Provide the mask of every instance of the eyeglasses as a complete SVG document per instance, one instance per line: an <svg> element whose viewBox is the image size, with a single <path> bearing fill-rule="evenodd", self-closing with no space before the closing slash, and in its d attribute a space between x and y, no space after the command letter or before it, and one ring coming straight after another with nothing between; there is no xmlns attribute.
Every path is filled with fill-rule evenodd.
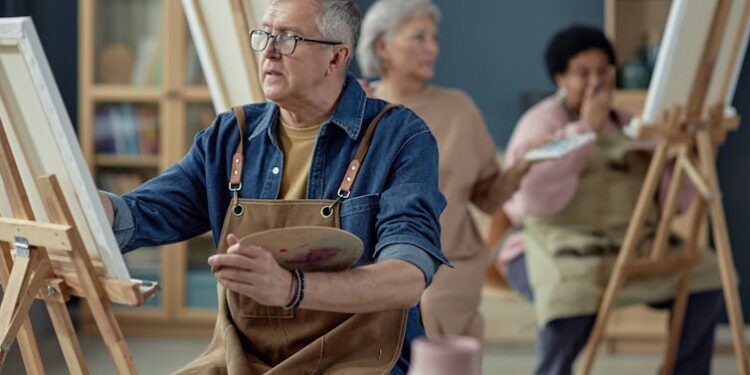
<svg viewBox="0 0 750 375"><path fill-rule="evenodd" d="M301 37L293 34L287 33L271 34L262 30L254 29L250 31L251 47L254 51L261 52L268 48L269 40L273 40L273 47L276 52L282 55L289 55L293 54L299 41L316 43L328 45L336 45L343 44L339 42L319 40Z"/></svg>

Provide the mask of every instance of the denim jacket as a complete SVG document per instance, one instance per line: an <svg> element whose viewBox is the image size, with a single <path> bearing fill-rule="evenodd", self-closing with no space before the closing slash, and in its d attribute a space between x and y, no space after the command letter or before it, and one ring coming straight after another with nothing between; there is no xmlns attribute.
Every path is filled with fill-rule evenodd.
<svg viewBox="0 0 750 375"><path fill-rule="evenodd" d="M389 259L399 259L412 263L422 271L428 284L439 265L447 263L441 252L439 217L445 206L445 199L438 189L438 151L435 139L422 119L408 109L398 108L389 111L380 121L349 197L340 204L341 228L358 236L366 246L358 266ZM122 197L110 195L115 209L114 231L124 252L143 246L153 246L182 241L211 230L217 245L225 215L232 197L228 187L232 156L239 141L239 133L235 115L231 111L219 115L210 127L198 133L191 148L182 160L161 174ZM370 121L386 103L368 98L355 79L349 75L331 119L322 125L315 147L308 179L307 199L336 199L340 183ZM283 173L283 155L277 135L279 107L272 102L244 106L248 121L244 151L245 161L240 198L277 199ZM393 373L406 369L410 341L423 333L417 306L410 309L402 358Z"/></svg>

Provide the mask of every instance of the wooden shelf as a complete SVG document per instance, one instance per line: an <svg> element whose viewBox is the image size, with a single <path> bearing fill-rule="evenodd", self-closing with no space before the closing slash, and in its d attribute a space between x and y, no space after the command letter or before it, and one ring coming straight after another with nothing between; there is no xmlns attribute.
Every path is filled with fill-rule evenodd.
<svg viewBox="0 0 750 375"><path fill-rule="evenodd" d="M608 37L614 46L617 54L617 66L619 72L624 62L631 58L641 56L644 48L651 38L659 38L664 31L672 0L605 0L605 30ZM632 114L641 114L646 98L646 90L621 90L615 91L614 102L617 107L627 110Z"/></svg>
<svg viewBox="0 0 750 375"><path fill-rule="evenodd" d="M615 107L627 110L630 114L635 115L640 114L645 104L647 94L647 90L624 90L620 89L615 91L613 101Z"/></svg>
<svg viewBox="0 0 750 375"><path fill-rule="evenodd" d="M639 54L650 33L663 33L671 4L671 0L605 0L605 29L607 35L615 46L618 58L618 66L628 59Z"/></svg>
<svg viewBox="0 0 750 375"><path fill-rule="evenodd" d="M94 160L94 164L98 167L130 168L159 168L159 156L155 155L141 156L143 155L132 155L104 154L97 154Z"/></svg>
<svg viewBox="0 0 750 375"><path fill-rule="evenodd" d="M95 85L90 88L90 98L99 102L157 102L165 96L165 90L157 86L137 86L115 85Z"/></svg>
<svg viewBox="0 0 750 375"><path fill-rule="evenodd" d="M181 159L194 132L209 123L208 118L213 118L210 92L205 85L191 85L186 82L185 69L188 63L201 67L195 55L195 61L188 61L188 29L180 0L151 0L147 2L123 2L106 11L100 8L112 7L111 1L81 0L79 4L79 116L79 133L81 146L94 175L100 177L99 183L121 179L120 185L128 184L139 177L148 178ZM184 242L160 247L158 278L161 288L159 307L118 308L115 313L125 334L180 336L210 336L216 315L215 309L186 307L188 267L188 244ZM144 135L150 136L149 140L158 140L158 147L138 149L151 150L158 149L159 155L104 154L96 151L97 143L110 141L96 138L123 134L106 134L121 128L137 132L136 139L142 141ZM132 85L127 83L138 69L143 69L143 62L151 64L142 78L156 84ZM83 309L82 327L96 326L87 309ZM157 127L156 139L151 133L144 133L144 124ZM113 22L100 18L108 16L123 18ZM103 46L124 46L124 48L104 50ZM132 62L119 57L127 56L128 47L132 57ZM112 82L127 82L123 84L97 83L97 80ZM128 12L117 14L120 7L127 7ZM208 235L201 240L211 239ZM112 55L116 50L120 55Z"/></svg>
<svg viewBox="0 0 750 375"><path fill-rule="evenodd" d="M186 101L195 102L211 102L211 95L208 87L202 86L189 86L182 89L182 96Z"/></svg>

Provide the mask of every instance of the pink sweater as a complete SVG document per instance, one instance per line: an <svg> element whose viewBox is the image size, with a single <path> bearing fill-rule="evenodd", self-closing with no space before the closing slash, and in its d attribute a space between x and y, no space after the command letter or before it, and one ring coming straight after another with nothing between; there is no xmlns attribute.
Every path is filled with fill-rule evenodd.
<svg viewBox="0 0 750 375"><path fill-rule="evenodd" d="M574 151L559 159L545 161L534 164L523 179L517 193L503 205L504 211L514 225L521 224L527 215L544 216L553 215L560 212L570 203L576 192L580 176L594 148L592 143ZM568 122L568 115L552 96L544 100L525 113L517 125L509 142L506 152L505 167L510 167L522 157L521 152L541 138L551 134L561 136L590 131L590 126L582 121ZM499 257L506 264L524 252L523 235L520 231L509 236L503 244ZM694 192L689 184L683 183L677 210L686 210ZM667 168L661 180L660 201L664 201L673 168ZM611 121L604 126L603 134L610 134L621 131L617 125ZM653 142L633 141L633 149L653 149ZM630 116L618 110L618 118L629 122Z"/></svg>

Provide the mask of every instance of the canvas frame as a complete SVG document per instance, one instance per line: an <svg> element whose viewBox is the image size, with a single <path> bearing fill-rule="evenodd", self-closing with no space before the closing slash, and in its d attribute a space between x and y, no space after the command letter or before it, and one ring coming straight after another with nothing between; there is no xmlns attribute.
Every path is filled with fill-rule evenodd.
<svg viewBox="0 0 750 375"><path fill-rule="evenodd" d="M639 122L646 125L653 125L659 122L665 110L678 106L686 108L707 38L712 18L718 4L718 0L674 0L669 15L661 44L658 58L650 84L643 112ZM749 32L748 15L750 11L750 0L732 0L732 6L713 72L713 76L707 91L704 106L704 113L708 113L710 106L721 105L729 109L734 93L747 46Z"/></svg>
<svg viewBox="0 0 750 375"><path fill-rule="evenodd" d="M261 87L256 53L250 49L249 30L253 28L259 28L261 12L268 4L269 0L182 0L183 7L204 74L210 91L216 113L222 113L235 106L266 101Z"/></svg>
<svg viewBox="0 0 750 375"><path fill-rule="evenodd" d="M37 177L55 174L87 251L93 261L101 261L108 277L121 280L130 280L130 276L84 157L71 121L63 102L31 18L0 18L0 120L16 161L24 188L37 221L50 221L36 183ZM0 216L13 217L7 195L0 183ZM55 249L47 249L50 258L55 264Z"/></svg>

